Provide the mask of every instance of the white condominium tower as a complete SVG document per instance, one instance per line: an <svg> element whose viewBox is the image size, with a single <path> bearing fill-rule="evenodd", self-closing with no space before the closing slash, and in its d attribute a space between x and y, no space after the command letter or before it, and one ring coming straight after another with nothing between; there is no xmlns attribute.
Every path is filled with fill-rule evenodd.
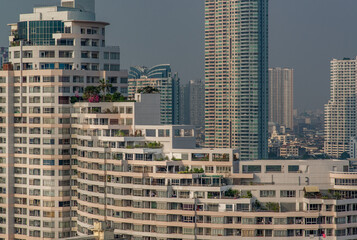
<svg viewBox="0 0 357 240"><path fill-rule="evenodd" d="M267 158L268 110L268 0L206 0L205 5L205 111L205 134L207 147L231 147L239 149L241 160Z"/></svg>
<svg viewBox="0 0 357 240"><path fill-rule="evenodd" d="M294 70L287 68L270 68L269 71L269 121L272 122L277 123L288 128L293 129L293 78Z"/></svg>
<svg viewBox="0 0 357 240"><path fill-rule="evenodd" d="M342 60L334 59L331 62L331 96L329 102L325 106L325 153L334 157L340 157L342 153L349 152L350 141L352 137L356 136L356 64L357 60L346 58Z"/></svg>
<svg viewBox="0 0 357 240"><path fill-rule="evenodd" d="M0 71L0 220L0 239L57 239L72 236L76 231L71 222L71 217L76 211L76 202L71 200L71 195L75 198L75 187L71 187L71 173L71 168L76 162L71 160L71 129L70 121L71 97L81 96L86 86L99 84L99 80L104 78L112 84L111 92L127 93L127 72L120 70L120 54L119 47L106 47L105 36L107 23L95 20L94 0L62 0L61 6L43 7L36 7L33 13L20 15L20 21L11 25L10 48L10 64L6 65L4 71Z"/></svg>

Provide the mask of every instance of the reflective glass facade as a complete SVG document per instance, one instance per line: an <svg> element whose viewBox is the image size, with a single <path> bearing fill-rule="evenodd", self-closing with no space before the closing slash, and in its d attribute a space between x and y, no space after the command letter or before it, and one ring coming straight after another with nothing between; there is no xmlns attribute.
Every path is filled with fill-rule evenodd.
<svg viewBox="0 0 357 240"><path fill-rule="evenodd" d="M61 21L31 21L27 22L22 22L18 23L18 38L21 40L26 40L28 39L30 44L33 45L55 45L55 39L53 38L53 34L56 33L63 33L64 31L64 23ZM29 27L28 29L28 25L29 23ZM29 28L29 33L28 31Z"/></svg>

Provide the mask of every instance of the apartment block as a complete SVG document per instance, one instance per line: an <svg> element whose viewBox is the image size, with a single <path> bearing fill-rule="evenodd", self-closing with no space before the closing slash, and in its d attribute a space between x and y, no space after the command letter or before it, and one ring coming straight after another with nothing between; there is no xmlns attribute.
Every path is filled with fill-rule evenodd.
<svg viewBox="0 0 357 240"><path fill-rule="evenodd" d="M353 239L357 237L357 214L356 189L357 175L353 172L349 172L349 162L344 160L267 160L239 161L239 153L238 149L206 148L195 148L195 127L180 125L134 125L134 113L139 105L146 105L146 100L142 102L105 103L102 108L99 103L75 103L72 115L73 142L72 147L76 152L71 156L79 163L76 168L78 197L77 226L79 236L90 236L95 223L103 222L114 232L114 238L151 240L194 239L273 239L307 239L323 237L327 239ZM109 113L106 108L114 109Z"/></svg>
<svg viewBox="0 0 357 240"><path fill-rule="evenodd" d="M120 48L106 46L106 28L109 24L95 20L94 0L62 0L60 6L35 7L33 13L20 15L19 22L11 24L9 55L9 64L5 64L6 70L0 72L0 195L1 199L0 224L0 239L57 239L70 237L77 234L76 223L72 218L76 216L76 191L72 188L73 182L70 177L76 174L71 166L76 164L71 157L71 103L72 97L81 97L86 86L99 86L99 79L105 79L112 84L110 92L120 92L126 96L128 73L120 70Z"/></svg>
<svg viewBox="0 0 357 240"><path fill-rule="evenodd" d="M329 102L325 106L325 134L324 151L326 154L336 158L340 157L344 153L349 153L350 149L350 140L357 135L356 128L356 90L355 92L356 84L356 59L350 59L346 58L341 60L335 59L331 61L331 94Z"/></svg>
<svg viewBox="0 0 357 240"><path fill-rule="evenodd" d="M232 148L239 148L241 159L248 160L267 158L268 148L268 31L268 0L205 0L205 142L207 147Z"/></svg>

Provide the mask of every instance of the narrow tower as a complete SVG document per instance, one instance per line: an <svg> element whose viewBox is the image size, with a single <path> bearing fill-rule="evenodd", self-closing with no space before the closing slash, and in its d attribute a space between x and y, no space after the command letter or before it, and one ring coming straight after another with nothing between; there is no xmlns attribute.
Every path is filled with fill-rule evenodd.
<svg viewBox="0 0 357 240"><path fill-rule="evenodd" d="M205 7L205 100L205 125L206 145L210 147L227 148L231 147L239 149L241 160L267 158L268 108L268 0L206 0Z"/></svg>

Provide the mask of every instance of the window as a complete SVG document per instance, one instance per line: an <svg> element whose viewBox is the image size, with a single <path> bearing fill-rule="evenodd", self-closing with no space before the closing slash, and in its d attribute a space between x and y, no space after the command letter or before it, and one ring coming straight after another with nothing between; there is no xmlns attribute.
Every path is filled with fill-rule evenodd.
<svg viewBox="0 0 357 240"><path fill-rule="evenodd" d="M294 173L299 172L299 165L289 165L288 168L288 172L290 173Z"/></svg>
<svg viewBox="0 0 357 240"><path fill-rule="evenodd" d="M236 211L240 211L247 212L249 211L250 204L236 204Z"/></svg>
<svg viewBox="0 0 357 240"><path fill-rule="evenodd" d="M115 60L119 60L120 58L120 53L118 52L111 52L110 55L110 59Z"/></svg>
<svg viewBox="0 0 357 240"><path fill-rule="evenodd" d="M23 57L26 58L32 58L33 56L33 52L31 51L24 51L23 53Z"/></svg>
<svg viewBox="0 0 357 240"><path fill-rule="evenodd" d="M43 165L54 166L55 165L54 160L43 160Z"/></svg>
<svg viewBox="0 0 357 240"><path fill-rule="evenodd" d="M261 190L260 193L260 197L275 197L276 195L276 194L275 190Z"/></svg>
<svg viewBox="0 0 357 240"><path fill-rule="evenodd" d="M20 51L15 51L14 54L14 58L20 58Z"/></svg>
<svg viewBox="0 0 357 240"><path fill-rule="evenodd" d="M156 130L154 129L146 129L146 136L149 137L156 137Z"/></svg>
<svg viewBox="0 0 357 240"><path fill-rule="evenodd" d="M74 44L74 39L58 39L57 41L57 45L60 46L73 46Z"/></svg>
<svg viewBox="0 0 357 240"><path fill-rule="evenodd" d="M116 64L111 64L110 67L110 71L120 71L120 65Z"/></svg>
<svg viewBox="0 0 357 240"><path fill-rule="evenodd" d="M346 222L346 217L337 217L339 218L335 218L335 223L338 224L345 224Z"/></svg>
<svg viewBox="0 0 357 240"><path fill-rule="evenodd" d="M266 167L266 171L267 173L276 172L281 172L282 170L282 169L281 165L267 165Z"/></svg>
<svg viewBox="0 0 357 240"><path fill-rule="evenodd" d="M72 58L73 56L73 51L59 51L59 58Z"/></svg>
<svg viewBox="0 0 357 240"><path fill-rule="evenodd" d="M54 69L55 67L54 68L54 63L40 63L40 69Z"/></svg>
<svg viewBox="0 0 357 240"><path fill-rule="evenodd" d="M310 225L314 224L318 224L318 219L316 218L305 218L305 224Z"/></svg>
<svg viewBox="0 0 357 240"><path fill-rule="evenodd" d="M43 113L46 114L54 114L55 112L54 108L50 108L44 107L43 109Z"/></svg>
<svg viewBox="0 0 357 240"><path fill-rule="evenodd" d="M261 166L259 165L243 165L243 173L261 173Z"/></svg>
<svg viewBox="0 0 357 240"><path fill-rule="evenodd" d="M55 56L55 51L40 51L40 58L54 58Z"/></svg>
<svg viewBox="0 0 357 240"><path fill-rule="evenodd" d="M52 76L44 76L43 78L43 82L54 82L55 80L56 79Z"/></svg>
<svg viewBox="0 0 357 240"><path fill-rule="evenodd" d="M296 191L294 190L284 190L280 191L280 197L296 197Z"/></svg>

